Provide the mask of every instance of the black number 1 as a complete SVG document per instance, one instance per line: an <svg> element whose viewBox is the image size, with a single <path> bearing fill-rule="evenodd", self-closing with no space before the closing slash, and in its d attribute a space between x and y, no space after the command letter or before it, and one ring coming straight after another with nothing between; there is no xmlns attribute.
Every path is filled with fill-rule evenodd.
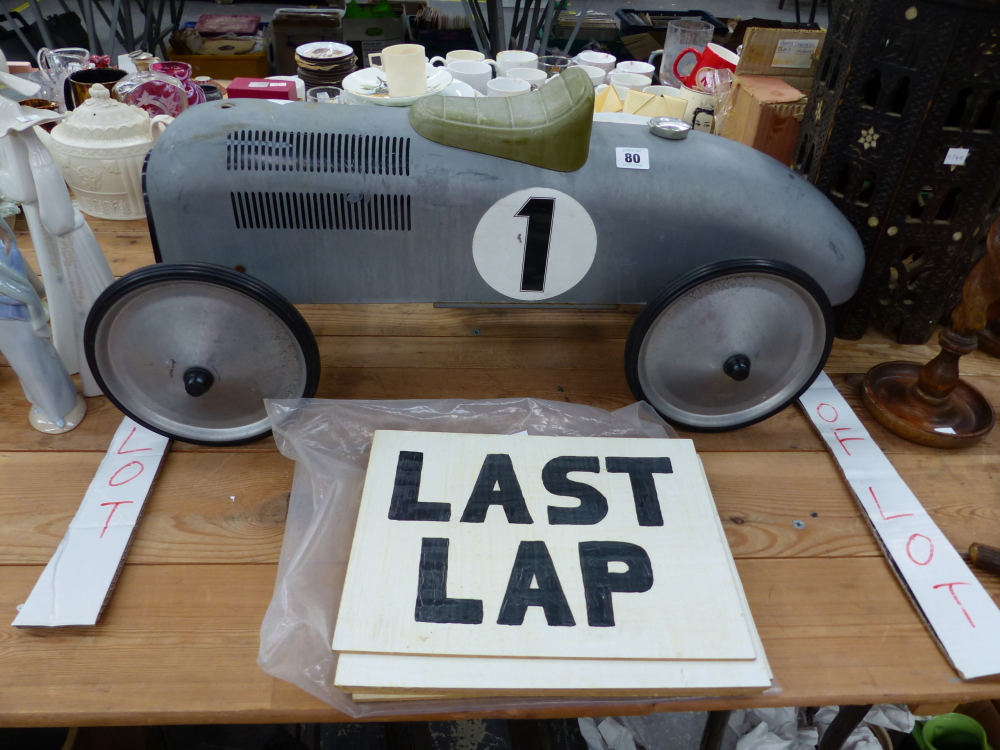
<svg viewBox="0 0 1000 750"><path fill-rule="evenodd" d="M521 285L521 291L530 292L543 292L544 288L552 226L555 198L530 198L515 216L527 218L526 239L524 243L524 258Z"/></svg>

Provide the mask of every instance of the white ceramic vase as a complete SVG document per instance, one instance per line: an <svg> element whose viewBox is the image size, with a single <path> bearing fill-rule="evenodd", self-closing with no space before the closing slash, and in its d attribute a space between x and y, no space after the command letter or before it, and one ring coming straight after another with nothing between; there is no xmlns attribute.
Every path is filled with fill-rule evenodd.
<svg viewBox="0 0 1000 750"><path fill-rule="evenodd" d="M59 166L65 180L73 190L83 212L94 217L119 220L140 219L146 217L141 182L142 165L146 154L172 117L161 115L151 118L144 110L113 100L105 87L95 84L91 89L89 98L48 134L36 129Z"/></svg>

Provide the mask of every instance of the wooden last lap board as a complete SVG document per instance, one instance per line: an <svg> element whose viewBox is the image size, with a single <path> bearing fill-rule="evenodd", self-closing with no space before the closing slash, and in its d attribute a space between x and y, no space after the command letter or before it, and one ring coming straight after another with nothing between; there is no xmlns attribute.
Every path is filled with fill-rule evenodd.
<svg viewBox="0 0 1000 750"><path fill-rule="evenodd" d="M690 440L479 435L380 431L375 435L332 647L339 653L335 684L361 700L502 695L658 696L758 694L772 685L771 676L699 458Z"/></svg>

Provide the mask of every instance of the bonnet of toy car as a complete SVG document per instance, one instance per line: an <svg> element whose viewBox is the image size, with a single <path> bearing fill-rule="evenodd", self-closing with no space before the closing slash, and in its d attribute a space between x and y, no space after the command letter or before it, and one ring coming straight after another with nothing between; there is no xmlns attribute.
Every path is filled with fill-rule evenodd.
<svg viewBox="0 0 1000 750"><path fill-rule="evenodd" d="M273 290L246 275L208 264L176 264L145 267L124 277L107 289L91 309L85 332L85 349L90 366L106 395L128 416L162 435L192 443L214 445L238 444L258 439L271 433L263 399L312 397L319 377L319 354L313 334L297 310Z"/></svg>

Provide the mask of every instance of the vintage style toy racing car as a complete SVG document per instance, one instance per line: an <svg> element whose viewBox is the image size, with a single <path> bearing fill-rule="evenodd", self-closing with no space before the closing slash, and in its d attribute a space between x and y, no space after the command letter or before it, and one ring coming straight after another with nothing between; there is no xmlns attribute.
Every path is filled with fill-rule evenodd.
<svg viewBox="0 0 1000 750"><path fill-rule="evenodd" d="M628 340L625 367L631 389L677 426L703 431L730 430L768 417L795 399L823 368L832 340L831 307L850 298L861 278L865 254L850 223L804 177L744 145L688 129L676 120L655 125L593 122L591 81L572 68L536 92L505 99L428 97L409 109L235 100L198 105L173 122L150 153L145 171L149 223L159 264L126 275L106 291L87 320L86 347L92 369L110 398L125 412L157 432L191 442L219 444L251 441L269 432L262 398L312 396L318 381L319 358L312 334L291 303L423 302L561 308L645 303Z"/></svg>

